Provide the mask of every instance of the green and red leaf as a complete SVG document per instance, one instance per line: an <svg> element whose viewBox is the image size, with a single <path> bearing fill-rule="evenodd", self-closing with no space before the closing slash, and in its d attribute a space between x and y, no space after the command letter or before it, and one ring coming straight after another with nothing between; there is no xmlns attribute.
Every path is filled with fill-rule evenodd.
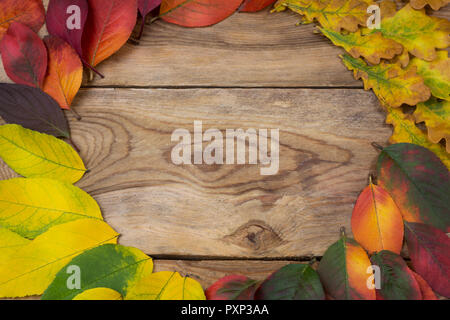
<svg viewBox="0 0 450 320"><path fill-rule="evenodd" d="M389 250L399 254L402 248L403 240L403 222L401 213L394 201L385 189L371 183L364 189L358 198L353 211L351 220L352 230L355 238L369 253L378 252L384 250Z"/></svg>
<svg viewBox="0 0 450 320"><path fill-rule="evenodd" d="M338 300L376 300L376 294L374 289L370 289L367 285L367 281L372 272L371 263L365 251L355 240L348 238L344 235L341 239L328 248L320 262L318 269L319 276L326 293L331 299Z"/></svg>
<svg viewBox="0 0 450 320"><path fill-rule="evenodd" d="M233 14L238 9L242 2L242 0L226 0L228 1L220 0L163 0L161 4L160 15L167 22L187 27L201 27L213 25L225 19Z"/></svg>
<svg viewBox="0 0 450 320"><path fill-rule="evenodd" d="M13 22L10 26L7 32L0 43L0 51L5 71L9 78L16 83L36 87L41 87L43 83L47 68L47 51L43 42L35 32L27 26L17 22Z"/></svg>
<svg viewBox="0 0 450 320"><path fill-rule="evenodd" d="M34 31L37 32L40 30L44 23L45 19L45 11L42 0L2 0L0 3L0 42L6 33L10 25L14 22L18 22L28 26Z"/></svg>
<svg viewBox="0 0 450 320"><path fill-rule="evenodd" d="M205 292L207 300L253 300L254 298L255 292L258 288L259 282L242 275L231 275L223 278L219 280L209 287Z"/></svg>
<svg viewBox="0 0 450 320"><path fill-rule="evenodd" d="M325 300L325 294L318 275L316 271L306 264L289 264L275 272L264 281L262 283L255 293L255 300Z"/></svg>
<svg viewBox="0 0 450 320"><path fill-rule="evenodd" d="M446 167L435 154L427 149L417 145L406 143L399 143L387 147L383 149L379 157L377 166L378 174L378 185L388 191L399 208L405 220L411 222L417 222L429 224L446 232L450 231L450 173Z"/></svg>
<svg viewBox="0 0 450 320"><path fill-rule="evenodd" d="M390 251L384 250L372 256L371 259L372 265L380 267L380 288L376 290L377 300L422 300L421 290L412 271L408 267L402 257L397 254Z"/></svg>
<svg viewBox="0 0 450 320"><path fill-rule="evenodd" d="M407 243L409 253L414 271L418 273L431 287L434 291L443 296L450 298L450 239L447 234L436 228L425 224L405 222L405 236Z"/></svg>

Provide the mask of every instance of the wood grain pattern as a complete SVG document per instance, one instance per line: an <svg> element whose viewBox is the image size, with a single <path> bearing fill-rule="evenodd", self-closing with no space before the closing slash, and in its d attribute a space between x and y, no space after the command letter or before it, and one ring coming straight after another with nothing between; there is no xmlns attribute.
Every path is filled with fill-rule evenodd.
<svg viewBox="0 0 450 320"><path fill-rule="evenodd" d="M84 120L70 122L75 142L81 149L81 155L90 171L78 185L99 200L106 219L122 236L120 242L125 245L135 246L152 255L178 255L232 257L294 257L310 255L321 255L328 246L337 239L339 226L349 227L352 208L358 194L366 184L367 176L378 153L369 145L373 141L385 144L392 130L384 124L384 116L375 97L370 93L355 89L311 90L307 89L84 89L73 105ZM171 149L177 144L171 141L171 133L177 128L185 128L193 132L193 120L203 120L203 129L280 128L280 171L275 176L261 176L257 165L174 165L170 158ZM10 170L2 168L2 178L11 177Z"/></svg>

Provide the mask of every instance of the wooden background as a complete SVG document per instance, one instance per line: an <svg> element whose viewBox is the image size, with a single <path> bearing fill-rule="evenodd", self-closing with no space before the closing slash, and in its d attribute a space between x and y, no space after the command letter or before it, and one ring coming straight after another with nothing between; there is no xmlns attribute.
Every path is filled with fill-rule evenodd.
<svg viewBox="0 0 450 320"><path fill-rule="evenodd" d="M338 239L340 226L345 226L349 232L353 205L359 193L366 186L368 173L373 171L377 153L370 142L386 145L392 129L383 123L385 117L374 95L362 89L362 83L353 79L337 56L343 52L322 36L313 33L314 25L295 26L300 16L290 12L270 14L269 9L258 13L238 13L211 28L187 29L160 21L148 26L139 44L130 42L115 55L100 65L99 69L107 78L84 84L72 107L83 117L78 122L71 113L67 113L75 142L81 150L81 155L90 171L77 185L93 195L100 205L106 221L121 234L120 244L138 247L155 259L156 270L175 270L199 280L205 288L220 277L234 272L260 279L288 262L305 261L323 254L327 247ZM273 176L261 176L256 165L173 165L170 159L172 131L179 127L193 131L193 120L203 120L203 129L280 128L280 172ZM0 178L5 179L16 176L3 162L0 166ZM450 18L450 11L447 7L435 15ZM0 82L9 82L1 67Z"/></svg>

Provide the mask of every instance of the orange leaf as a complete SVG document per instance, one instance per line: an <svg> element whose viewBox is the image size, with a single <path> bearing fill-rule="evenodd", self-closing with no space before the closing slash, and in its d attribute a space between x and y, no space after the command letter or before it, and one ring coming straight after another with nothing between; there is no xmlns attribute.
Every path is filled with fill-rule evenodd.
<svg viewBox="0 0 450 320"><path fill-rule="evenodd" d="M137 0L89 0L89 10L88 17L83 35L83 54L84 58L90 65L95 66L112 55L117 51L126 43L130 36L136 23L137 13Z"/></svg>
<svg viewBox="0 0 450 320"><path fill-rule="evenodd" d="M352 231L356 240L367 250L371 253L387 250L399 254L401 250L403 241L403 222L401 212L393 200L386 190L376 185L371 182L362 192L359 197L354 208L351 221Z"/></svg>
<svg viewBox="0 0 450 320"><path fill-rule="evenodd" d="M425 300L437 300L437 298L435 294L427 282L418 274L413 271L411 271L413 274L418 284L422 295L422 299Z"/></svg>
<svg viewBox="0 0 450 320"><path fill-rule="evenodd" d="M75 96L79 90L82 82L83 69L81 61L75 50L65 41L55 36L47 36L44 40L48 50L48 57L49 57L47 74L44 83L43 90L55 99L63 109L70 109L70 106Z"/></svg>
<svg viewBox="0 0 450 320"><path fill-rule="evenodd" d="M30 27L33 31L38 32L41 28L44 23L45 19L45 10L43 5L42 0L0 0L0 42L12 22L19 22Z"/></svg>

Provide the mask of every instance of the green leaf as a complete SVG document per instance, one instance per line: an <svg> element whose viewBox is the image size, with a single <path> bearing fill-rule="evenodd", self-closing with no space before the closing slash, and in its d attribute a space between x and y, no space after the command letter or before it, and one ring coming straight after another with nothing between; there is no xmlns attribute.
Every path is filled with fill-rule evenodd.
<svg viewBox="0 0 450 320"><path fill-rule="evenodd" d="M14 124L0 126L0 157L15 171L22 176L32 178L49 178L74 183L78 181L84 174L86 170L81 159L74 149L68 144L52 136L27 129Z"/></svg>
<svg viewBox="0 0 450 320"><path fill-rule="evenodd" d="M263 282L255 293L255 300L325 300L325 295L319 277L316 271L306 264L289 264L276 271Z"/></svg>
<svg viewBox="0 0 450 320"><path fill-rule="evenodd" d="M449 172L443 163L432 152L427 149L414 144L404 143L399 143L387 147L383 149L379 157L377 166L378 176L378 184L389 192L402 213L404 219L409 222L417 222L429 224L449 233L450 227L450 176Z"/></svg>
<svg viewBox="0 0 450 320"><path fill-rule="evenodd" d="M113 289L118 292L123 296L127 295L127 290L132 287L143 277L151 273L153 269L153 263L151 258L135 248L120 246L122 245L107 244L91 249L76 257L58 272L54 280L47 289L42 297L42 300L70 300L79 294L86 290L101 287ZM67 273L68 266L75 266L79 267L81 278L80 283L82 289L69 289L67 286L68 279L71 275Z"/></svg>

